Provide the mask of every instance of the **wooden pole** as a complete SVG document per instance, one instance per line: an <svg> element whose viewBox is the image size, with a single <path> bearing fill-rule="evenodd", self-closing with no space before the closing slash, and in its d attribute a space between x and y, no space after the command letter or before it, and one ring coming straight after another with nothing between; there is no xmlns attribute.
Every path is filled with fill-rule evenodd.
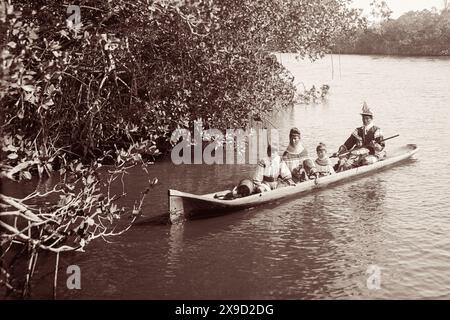
<svg viewBox="0 0 450 320"><path fill-rule="evenodd" d="M334 64L332 51L330 56L331 56L332 71L332 79L334 79Z"/></svg>
<svg viewBox="0 0 450 320"><path fill-rule="evenodd" d="M53 294L53 299L56 300L56 296L57 282L58 273L59 263L59 252L57 252L56 255L55 276L54 274Z"/></svg>
<svg viewBox="0 0 450 320"><path fill-rule="evenodd" d="M341 70L341 54L340 50L338 54L339 62L339 77L340 75L339 79L343 78L342 77Z"/></svg>
<svg viewBox="0 0 450 320"><path fill-rule="evenodd" d="M337 158L335 157L345 156L351 153L354 150L350 150L350 151L344 153L338 154L340 153L334 153L334 154L329 157L331 158ZM384 142L395 138L400 136L401 135L397 134L396 135L386 138L380 141L383 142ZM354 151L356 149L355 147Z"/></svg>

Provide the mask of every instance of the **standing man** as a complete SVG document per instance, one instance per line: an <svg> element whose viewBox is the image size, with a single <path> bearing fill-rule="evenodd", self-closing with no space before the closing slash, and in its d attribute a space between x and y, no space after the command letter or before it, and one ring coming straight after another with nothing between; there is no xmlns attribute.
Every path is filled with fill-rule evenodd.
<svg viewBox="0 0 450 320"><path fill-rule="evenodd" d="M338 154L346 153L346 152L351 151L349 158L341 158L339 162L338 171L341 171L362 165L367 165L372 164L385 157L385 144L383 141L383 135L381 129L374 125L373 118L374 117L373 113L365 102L364 102L361 113L363 126L357 128L339 149Z"/></svg>
<svg viewBox="0 0 450 320"><path fill-rule="evenodd" d="M289 135L289 145L284 153L282 157L283 160L287 165L292 174L292 178L293 178L295 182L301 182L309 179L313 177L319 177L313 161L309 157L308 152L305 147L301 141L301 134L299 128L291 128Z"/></svg>

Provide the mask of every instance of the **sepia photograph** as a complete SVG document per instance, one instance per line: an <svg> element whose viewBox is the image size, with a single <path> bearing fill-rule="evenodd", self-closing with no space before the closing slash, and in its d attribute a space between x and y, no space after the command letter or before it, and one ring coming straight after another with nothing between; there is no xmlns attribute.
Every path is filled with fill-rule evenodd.
<svg viewBox="0 0 450 320"><path fill-rule="evenodd" d="M448 145L450 133L450 0L0 0L0 168L0 300L139 300L176 301L162 313L175 319L212 318L219 315L281 317L277 301L334 300L450 300L450 201L448 195L450 172Z"/></svg>

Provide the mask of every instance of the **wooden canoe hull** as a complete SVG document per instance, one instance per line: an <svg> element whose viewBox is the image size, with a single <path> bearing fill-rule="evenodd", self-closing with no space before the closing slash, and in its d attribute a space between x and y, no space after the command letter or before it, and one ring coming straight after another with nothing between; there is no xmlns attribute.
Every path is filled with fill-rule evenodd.
<svg viewBox="0 0 450 320"><path fill-rule="evenodd" d="M219 193L225 193L225 191L202 195L196 195L175 190L169 189L169 207L170 221L173 223L181 222L191 218L200 217L213 216L218 214L250 208L269 203L303 195L317 189L323 188L333 184L380 170L387 168L411 157L419 150L417 146L412 144L408 144L391 152L385 159L374 164L360 167L320 178L300 183L295 186L290 186L259 194L255 194L247 197L228 200L217 199L213 197Z"/></svg>

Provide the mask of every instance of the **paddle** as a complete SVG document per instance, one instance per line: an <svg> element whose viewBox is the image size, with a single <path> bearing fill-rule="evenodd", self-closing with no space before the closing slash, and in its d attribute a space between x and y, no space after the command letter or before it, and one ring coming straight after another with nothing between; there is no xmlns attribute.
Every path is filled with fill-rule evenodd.
<svg viewBox="0 0 450 320"><path fill-rule="evenodd" d="M350 150L350 151L340 154L337 152L333 154L333 155L329 157L331 158L335 158L340 156L344 156L347 155L353 151L354 150ZM386 138L380 141L380 142L384 142L391 139L398 137L399 137L399 134L396 134L396 135Z"/></svg>

